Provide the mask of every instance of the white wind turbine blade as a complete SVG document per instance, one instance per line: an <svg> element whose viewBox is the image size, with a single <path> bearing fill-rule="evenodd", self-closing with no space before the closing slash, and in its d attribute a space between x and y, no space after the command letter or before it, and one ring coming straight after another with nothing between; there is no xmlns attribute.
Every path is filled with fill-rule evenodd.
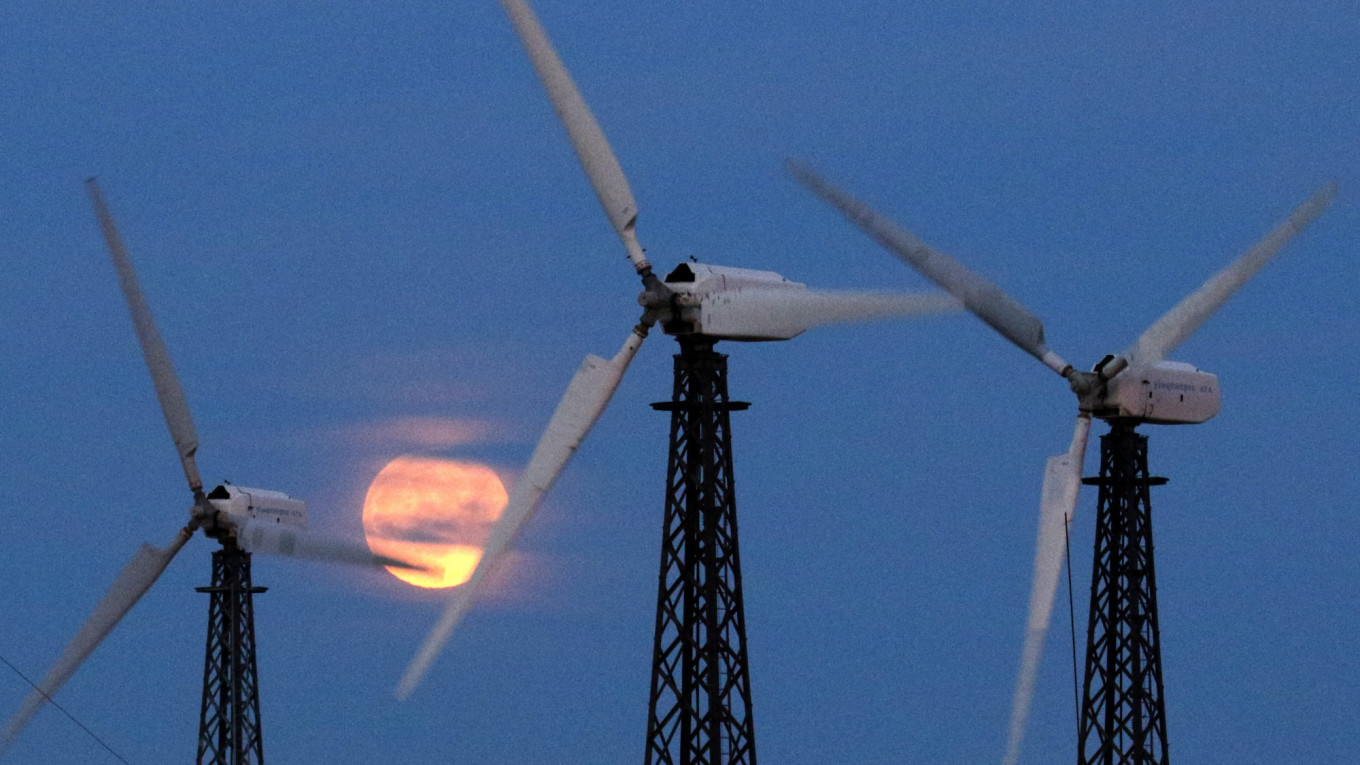
<svg viewBox="0 0 1360 765"><path fill-rule="evenodd" d="M812 327L827 324L942 313L961 310L960 302L948 294L909 294L882 292L833 291L798 289L761 289L757 288L715 293L703 298L703 333L734 338L744 329L759 329L765 337L773 336L791 338Z"/></svg>
<svg viewBox="0 0 1360 765"><path fill-rule="evenodd" d="M479 563L468 581L454 589L439 622L428 635L402 677L394 695L404 700L421 681L435 658L471 605L488 573L498 562L536 510L539 503L606 407L645 336L645 330L640 326L635 328L613 359L608 360L592 355L586 358L576 372L538 443L524 472L515 482L506 506L490 532Z"/></svg>
<svg viewBox="0 0 1360 765"><path fill-rule="evenodd" d="M327 562L366 566L377 568L392 567L406 569L425 570L424 566L397 558L374 554L366 545L323 535L269 521L244 521L238 521L237 538L238 545L246 552Z"/></svg>
<svg viewBox="0 0 1360 765"><path fill-rule="evenodd" d="M626 178L604 134L532 10L524 0L501 0L501 4L507 13L569 137L594 190L612 225L624 243L630 260L639 274L649 271L650 266L636 237L635 228L638 208Z"/></svg>
<svg viewBox="0 0 1360 765"><path fill-rule="evenodd" d="M790 160L785 163L786 171L824 201L837 209L849 220L921 274L960 300L967 309L1013 343L1065 378L1073 368L1046 345L1043 326L1040 319L990 281L968 269L952 258L936 250L892 221L878 214L851 195L831 185L809 167Z"/></svg>
<svg viewBox="0 0 1360 765"><path fill-rule="evenodd" d="M194 455L199 445L196 431L186 398L173 368L168 352L158 331L110 212L105 204L96 179L89 178L86 185L115 268L167 425L178 452L191 489L197 493L202 487Z"/></svg>
<svg viewBox="0 0 1360 765"><path fill-rule="evenodd" d="M1050 458L1046 464L1028 620L1017 683L1014 695L1006 753L1003 761L1004 765L1015 765L1018 759L1033 695L1047 631L1050 624L1054 601L1064 559L1067 527L1074 517L1080 487L1081 476L1091 421L1089 413L1078 414L1072 440L1068 452Z"/></svg>
<svg viewBox="0 0 1360 765"><path fill-rule="evenodd" d="M1333 181L1322 186L1282 223L1257 244L1207 281L1154 323L1124 353L1131 364L1148 365L1156 364L1188 338L1215 312L1248 281L1298 233L1328 206L1337 192L1337 183Z"/></svg>
<svg viewBox="0 0 1360 765"><path fill-rule="evenodd" d="M184 527L165 550L144 543L123 570L87 620L68 644L37 688L26 698L18 712L9 720L0 743L0 750L9 745L36 713L65 683L157 579L192 535L192 528Z"/></svg>

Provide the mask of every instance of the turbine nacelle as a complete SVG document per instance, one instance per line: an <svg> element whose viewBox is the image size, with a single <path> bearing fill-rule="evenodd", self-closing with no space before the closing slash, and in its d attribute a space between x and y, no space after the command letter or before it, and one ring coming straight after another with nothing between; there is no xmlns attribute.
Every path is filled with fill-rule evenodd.
<svg viewBox="0 0 1360 765"><path fill-rule="evenodd" d="M1101 419L1114 419L1156 424L1200 424L1216 416L1220 407L1220 392L1217 376L1184 362L1163 361L1151 366L1131 366L1102 384L1087 388L1083 383L1092 378L1099 382L1100 373L1075 373L1071 376L1072 388L1078 393L1081 410Z"/></svg>
<svg viewBox="0 0 1360 765"><path fill-rule="evenodd" d="M662 286L671 293L663 306L647 302L657 294L649 289L638 298L659 321L665 333L677 336L701 336L712 339L751 342L789 340L810 328L822 324L954 311L960 307L958 300L944 293L918 294L814 290L774 272L685 262L668 274Z"/></svg>
<svg viewBox="0 0 1360 765"><path fill-rule="evenodd" d="M669 310L662 313L661 322L664 332L671 335L702 335L719 339L745 341L767 341L791 339L807 329L783 322L760 310L760 305L780 298L796 290L807 291L806 284L792 282L776 272L694 263L681 263L665 277L664 284L671 292Z"/></svg>
<svg viewBox="0 0 1360 765"><path fill-rule="evenodd" d="M233 525L231 521L245 521L256 523L288 526L301 529L307 527L306 502L291 498L282 492L231 485L222 483L206 495L207 503L219 513L219 523L224 515L228 518L226 525Z"/></svg>

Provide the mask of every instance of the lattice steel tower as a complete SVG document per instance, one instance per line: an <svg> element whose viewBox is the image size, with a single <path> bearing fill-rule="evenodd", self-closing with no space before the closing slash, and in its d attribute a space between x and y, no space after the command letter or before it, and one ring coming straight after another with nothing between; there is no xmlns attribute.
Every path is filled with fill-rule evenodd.
<svg viewBox="0 0 1360 765"><path fill-rule="evenodd" d="M265 592L267 588L251 586L251 555L225 540L223 549L213 552L213 585L196 589L210 595L210 601L197 758L198 765L261 765L263 756L252 595Z"/></svg>
<svg viewBox="0 0 1360 765"><path fill-rule="evenodd" d="M714 352L712 338L680 337L681 352L674 357L674 389L672 401L652 405L657 409L671 412L670 446L645 763L649 765L755 765L756 759L741 582L729 416L729 412L748 408L746 403L728 401L725 355Z"/></svg>
<svg viewBox="0 0 1360 765"><path fill-rule="evenodd" d="M1078 752L1079 765L1167 765L1168 759L1149 487L1166 483L1166 479L1148 476L1146 437L1135 432L1136 422L1111 420L1111 431L1101 439L1101 474L1082 481L1099 486L1098 511Z"/></svg>

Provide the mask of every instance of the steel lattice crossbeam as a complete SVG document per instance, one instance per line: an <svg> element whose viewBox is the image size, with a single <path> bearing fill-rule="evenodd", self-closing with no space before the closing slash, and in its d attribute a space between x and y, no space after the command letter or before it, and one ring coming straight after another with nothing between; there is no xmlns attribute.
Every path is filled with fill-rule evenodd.
<svg viewBox="0 0 1360 765"><path fill-rule="evenodd" d="M673 400L653 407L671 412L671 434L646 756L648 765L753 765L756 761L742 594L731 448L729 411L745 409L747 404L727 400L726 356L713 352L711 339L687 338L681 340L682 353L676 355Z"/></svg>
<svg viewBox="0 0 1360 765"><path fill-rule="evenodd" d="M1085 480L1099 485L1098 515L1090 604L1085 677L1078 755L1080 765L1166 765L1168 759L1151 517L1150 486L1165 483L1165 479L1148 476L1147 438L1134 432L1132 425L1115 421L1109 434L1102 437L1100 478Z"/></svg>
<svg viewBox="0 0 1360 765"><path fill-rule="evenodd" d="M209 614L197 759L198 765L260 765L264 762L259 705L252 595L265 592L266 588L251 586L251 555L233 547L213 552L213 586L196 589L211 596Z"/></svg>

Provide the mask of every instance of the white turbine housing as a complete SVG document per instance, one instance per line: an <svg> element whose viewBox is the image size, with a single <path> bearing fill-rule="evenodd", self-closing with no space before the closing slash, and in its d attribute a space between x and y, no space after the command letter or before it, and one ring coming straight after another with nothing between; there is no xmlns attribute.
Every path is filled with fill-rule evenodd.
<svg viewBox="0 0 1360 765"><path fill-rule="evenodd" d="M693 262L679 264L665 279L665 283L678 294L704 295L710 293L746 289L806 289L806 285L791 281L776 272L712 265Z"/></svg>
<svg viewBox="0 0 1360 765"><path fill-rule="evenodd" d="M913 294L877 292L810 290L804 284L791 281L774 272L688 263L678 266L664 281L673 294L672 308L661 318L664 331L673 335L701 335L715 340L760 341L788 340L815 326L833 323L852 322L956 311L961 304L947 293ZM639 299L646 306L648 294Z"/></svg>
<svg viewBox="0 0 1360 765"><path fill-rule="evenodd" d="M809 328L807 322L799 320L786 310L773 310L779 305L808 294L806 284L793 282L774 272L694 263L681 263L665 279L665 283L676 294L679 316L663 325L668 334L698 334L723 340L757 341L788 340Z"/></svg>
<svg viewBox="0 0 1360 765"><path fill-rule="evenodd" d="M231 518L298 528L307 528L306 503L292 498L281 492L224 484L218 486L206 496L208 501L217 509Z"/></svg>
<svg viewBox="0 0 1360 765"><path fill-rule="evenodd" d="M1098 414L1103 417L1132 418L1155 424L1197 424L1209 420L1219 412L1220 394L1217 375L1200 370L1188 363L1163 361L1151 367L1129 367L1108 382L1105 400L1107 411Z"/></svg>

